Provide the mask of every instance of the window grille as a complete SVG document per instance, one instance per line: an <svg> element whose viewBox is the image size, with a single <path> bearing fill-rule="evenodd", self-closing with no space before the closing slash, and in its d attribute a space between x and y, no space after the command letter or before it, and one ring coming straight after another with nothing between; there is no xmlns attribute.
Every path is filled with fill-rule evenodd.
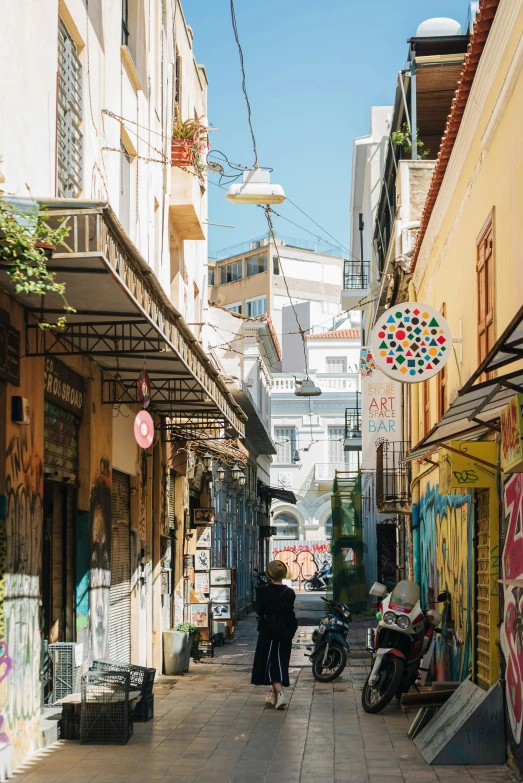
<svg viewBox="0 0 523 783"><path fill-rule="evenodd" d="M77 197L82 189L83 147L83 138L80 129L83 114L82 109L82 66L77 54L76 45L67 30L61 18L59 24L58 105L57 138L57 188L59 197Z"/></svg>

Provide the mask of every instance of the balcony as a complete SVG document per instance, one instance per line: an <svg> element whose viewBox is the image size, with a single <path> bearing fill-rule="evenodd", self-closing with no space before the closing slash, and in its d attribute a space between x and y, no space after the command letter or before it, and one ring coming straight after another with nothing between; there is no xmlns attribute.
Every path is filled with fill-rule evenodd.
<svg viewBox="0 0 523 783"><path fill-rule="evenodd" d="M199 180L194 174L179 167L171 167L171 192L169 206L170 219L177 234L183 240L205 240L203 217L203 198Z"/></svg>
<svg viewBox="0 0 523 783"><path fill-rule="evenodd" d="M357 390L357 367L354 365L354 371L346 373L310 373L311 377L316 385L325 393L342 391L353 392ZM294 393L295 389L295 380L294 376L282 377L275 375L273 381L272 393Z"/></svg>
<svg viewBox="0 0 523 783"><path fill-rule="evenodd" d="M377 450L376 475L376 499L378 511L388 513L411 513L411 463L405 461L410 449L410 444L406 441L382 443Z"/></svg>
<svg viewBox="0 0 523 783"><path fill-rule="evenodd" d="M342 309L346 310L357 305L360 300L365 298L368 294L370 279L370 262L344 260L343 288L341 296Z"/></svg>
<svg viewBox="0 0 523 783"><path fill-rule="evenodd" d="M362 449L362 421L360 408L356 407L354 408L346 408L345 413L345 432L344 451L357 451Z"/></svg>

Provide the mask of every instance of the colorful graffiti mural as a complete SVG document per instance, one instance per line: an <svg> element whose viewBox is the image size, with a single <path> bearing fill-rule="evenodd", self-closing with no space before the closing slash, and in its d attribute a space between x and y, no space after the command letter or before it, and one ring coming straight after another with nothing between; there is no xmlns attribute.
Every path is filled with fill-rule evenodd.
<svg viewBox="0 0 523 783"><path fill-rule="evenodd" d="M505 539L502 560L503 619L500 629L500 641L505 667L505 686L509 736L509 746L519 769L523 771L523 749L521 743L523 720L523 475L518 473L511 476L505 485L504 494L505 522Z"/></svg>
<svg viewBox="0 0 523 783"><path fill-rule="evenodd" d="M34 424L20 429L20 434L13 437L7 445L5 483L6 507L5 521L0 522L0 541L1 557L0 588L4 594L0 596L1 614L0 658L1 726L2 741L10 741L14 747L14 765L41 746L41 734L39 725L40 703L40 654L41 644L40 621L40 582L42 533L43 465L35 443Z"/></svg>
<svg viewBox="0 0 523 783"><path fill-rule="evenodd" d="M291 577L294 581L307 579L311 576L322 566L325 561L331 563L332 559L330 551L330 541L326 540L322 540L291 544L277 539L273 541L272 550L272 559L280 560L286 564Z"/></svg>
<svg viewBox="0 0 523 783"><path fill-rule="evenodd" d="M440 495L437 488L427 484L420 500L419 547L422 603L433 603L441 591L449 591L450 599L444 609L441 634L436 642L435 667L436 679L447 681L461 681L467 677L471 663L472 637L472 496L467 494Z"/></svg>

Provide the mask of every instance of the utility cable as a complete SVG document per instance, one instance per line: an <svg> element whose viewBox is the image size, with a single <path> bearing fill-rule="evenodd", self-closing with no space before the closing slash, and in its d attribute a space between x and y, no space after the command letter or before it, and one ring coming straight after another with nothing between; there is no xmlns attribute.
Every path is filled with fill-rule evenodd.
<svg viewBox="0 0 523 783"><path fill-rule="evenodd" d="M246 86L246 76L245 72L243 51L240 43L235 13L234 0L230 0L231 17L234 34L239 53L242 75L242 88L247 105L248 119L253 146L254 156L254 163L253 168L258 169L258 157L255 137L252 122L252 117L251 108Z"/></svg>

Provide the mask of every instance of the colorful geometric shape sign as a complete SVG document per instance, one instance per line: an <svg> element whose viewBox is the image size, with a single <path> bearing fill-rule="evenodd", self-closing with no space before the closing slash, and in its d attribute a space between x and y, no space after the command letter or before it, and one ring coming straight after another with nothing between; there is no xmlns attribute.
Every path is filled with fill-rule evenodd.
<svg viewBox="0 0 523 783"><path fill-rule="evenodd" d="M414 302L400 304L386 311L377 321L372 333L371 346L372 357L377 367L390 378L406 383L417 383L425 381L436 374L444 367L450 356L452 347L452 338L448 324L441 314L430 306Z"/></svg>

